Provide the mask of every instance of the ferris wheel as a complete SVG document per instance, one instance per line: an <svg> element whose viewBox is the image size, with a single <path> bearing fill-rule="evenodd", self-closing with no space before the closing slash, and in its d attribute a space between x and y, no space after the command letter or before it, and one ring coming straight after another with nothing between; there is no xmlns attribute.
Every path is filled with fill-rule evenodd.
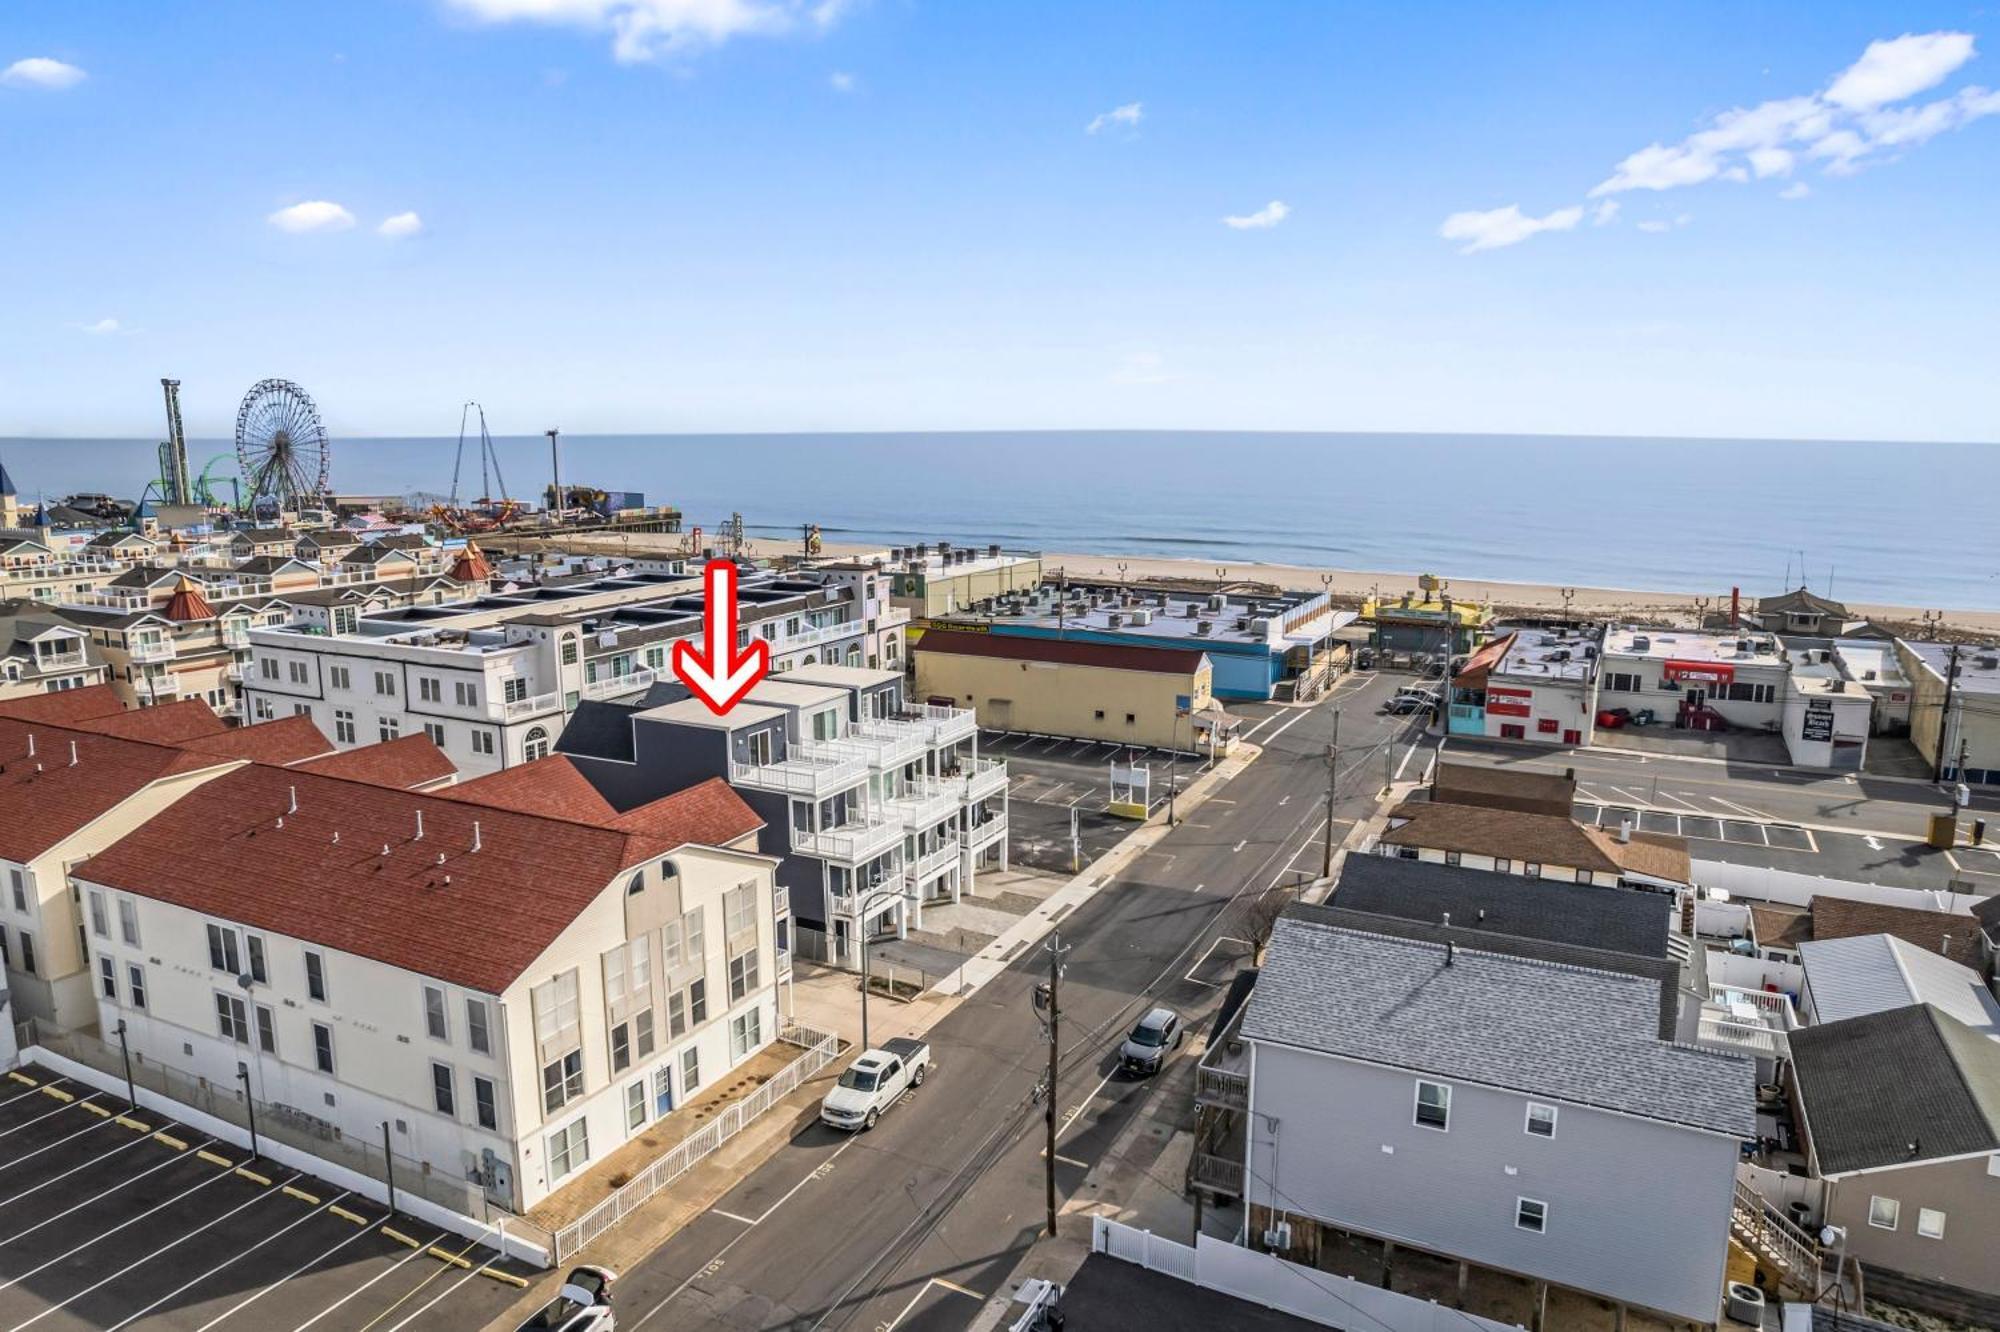
<svg viewBox="0 0 2000 1332"><path fill-rule="evenodd" d="M301 386L288 380L273 378L259 381L247 393L238 414L235 443L246 499L253 507L293 510L317 501L330 491L330 442L313 400Z"/></svg>

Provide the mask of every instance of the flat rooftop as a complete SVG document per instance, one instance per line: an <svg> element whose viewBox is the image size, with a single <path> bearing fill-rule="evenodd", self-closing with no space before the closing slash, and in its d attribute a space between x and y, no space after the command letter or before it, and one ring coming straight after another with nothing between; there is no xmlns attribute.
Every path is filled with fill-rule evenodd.
<svg viewBox="0 0 2000 1332"><path fill-rule="evenodd" d="M796 681L792 672L778 677L767 677L752 688L746 696L747 701L773 708L780 707L803 709L844 701L846 693L839 689Z"/></svg>
<svg viewBox="0 0 2000 1332"><path fill-rule="evenodd" d="M901 672L890 670L827 664L817 664L797 667L785 673L785 679L813 685L822 685L842 689L865 689L901 680Z"/></svg>
<svg viewBox="0 0 2000 1332"><path fill-rule="evenodd" d="M1859 641L1837 640L1830 645L1836 659L1850 678L1866 686L1889 687L1907 687L1909 682L1903 671L1893 644L1879 640Z"/></svg>
<svg viewBox="0 0 2000 1332"><path fill-rule="evenodd" d="M1589 679L1596 669L1598 649L1594 635L1581 630L1571 631L1525 628L1515 631L1514 641L1493 673L1505 676L1520 676L1532 679L1583 681Z"/></svg>
<svg viewBox="0 0 2000 1332"><path fill-rule="evenodd" d="M1115 585L1069 585L1066 595L1047 584L1037 591L990 599L992 605L937 618L939 623L991 624L995 630L1024 629L1115 635L1197 648L1220 643L1275 648L1320 640L1357 620L1356 612L1331 609L1325 593L1290 593L1267 596L1232 594L1199 595L1155 590L1132 590Z"/></svg>
<svg viewBox="0 0 2000 1332"><path fill-rule="evenodd" d="M1604 656L1634 657L1667 660L1698 661L1783 667L1787 660L1776 638L1764 631L1733 634L1718 634L1693 631L1619 627L1607 631L1603 645Z"/></svg>
<svg viewBox="0 0 2000 1332"><path fill-rule="evenodd" d="M724 716L719 716L697 699L688 698L644 710L635 715L643 719L685 725L731 730L750 724L783 718L788 714L784 708L762 705L746 701L740 702Z"/></svg>
<svg viewBox="0 0 2000 1332"><path fill-rule="evenodd" d="M2000 645L1960 645L1957 689L1973 693L2000 693ZM1915 655L1941 678L1947 677L1949 670L1951 644L1905 640L1906 644Z"/></svg>

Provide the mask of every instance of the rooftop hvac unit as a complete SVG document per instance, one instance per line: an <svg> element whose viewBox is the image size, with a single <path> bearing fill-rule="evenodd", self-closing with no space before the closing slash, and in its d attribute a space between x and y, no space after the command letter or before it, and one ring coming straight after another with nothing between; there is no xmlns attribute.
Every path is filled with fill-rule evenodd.
<svg viewBox="0 0 2000 1332"><path fill-rule="evenodd" d="M1878 674L1874 669L1863 670L1862 677L1863 681L1871 681L1878 679Z"/></svg>
<svg viewBox="0 0 2000 1332"><path fill-rule="evenodd" d="M1138 626L1151 624L1153 613L1150 609L1138 608L1129 612L1129 620L1132 625Z"/></svg>
<svg viewBox="0 0 2000 1332"><path fill-rule="evenodd" d="M1649 651L1651 646L1651 641L1648 635L1634 635L1631 646L1636 651Z"/></svg>
<svg viewBox="0 0 2000 1332"><path fill-rule="evenodd" d="M1598 648L1596 644L1587 643L1583 646L1582 651L1586 660L1594 660L1598 654Z"/></svg>
<svg viewBox="0 0 2000 1332"><path fill-rule="evenodd" d="M1263 617L1252 617L1247 622L1247 627L1251 633L1261 635L1268 635L1272 623L1271 619Z"/></svg>
<svg viewBox="0 0 2000 1332"><path fill-rule="evenodd" d="M1572 655L1569 649L1564 648L1555 650L1549 654L1549 660L1553 662L1566 662L1570 660Z"/></svg>
<svg viewBox="0 0 2000 1332"><path fill-rule="evenodd" d="M1112 629L1117 629L1123 626L1124 621L1124 617L1121 613L1113 611L1107 615L1107 626Z"/></svg>
<svg viewBox="0 0 2000 1332"><path fill-rule="evenodd" d="M1247 616L1239 616L1234 618L1234 627L1238 632L1246 631L1250 628L1251 618Z"/></svg>
<svg viewBox="0 0 2000 1332"><path fill-rule="evenodd" d="M988 544L987 551L988 558L998 558L1001 553L1001 546L996 543Z"/></svg>
<svg viewBox="0 0 2000 1332"><path fill-rule="evenodd" d="M1202 619L1198 621L1194 631L1198 636L1204 636L1209 635L1212 631L1214 622L1206 619Z"/></svg>
<svg viewBox="0 0 2000 1332"><path fill-rule="evenodd" d="M1220 594L1213 594L1207 600L1208 610L1218 612L1226 608L1226 598Z"/></svg>
<svg viewBox="0 0 2000 1332"><path fill-rule="evenodd" d="M1200 604L1195 602L1187 602L1184 608L1184 614L1186 618L1198 618L1201 613L1202 608Z"/></svg>
<svg viewBox="0 0 2000 1332"><path fill-rule="evenodd" d="M2000 668L2000 656L1987 655L1975 657L1975 664L1978 668L1988 670Z"/></svg>

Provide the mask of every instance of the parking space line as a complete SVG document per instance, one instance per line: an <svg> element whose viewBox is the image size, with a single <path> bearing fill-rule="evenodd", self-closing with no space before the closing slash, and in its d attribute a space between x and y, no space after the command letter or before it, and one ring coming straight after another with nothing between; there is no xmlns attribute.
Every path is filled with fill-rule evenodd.
<svg viewBox="0 0 2000 1332"><path fill-rule="evenodd" d="M11 1194L0 1200L0 1207L11 1205L44 1189L54 1186L70 1176L92 1167L114 1156L138 1146L145 1140L138 1138L108 1152L96 1154L82 1163L28 1188ZM152 1172L174 1164L174 1160L168 1159L157 1166L140 1173L104 1192L108 1193L123 1185ZM13 1241L18 1235L6 1240L0 1240L0 1247ZM24 1230L21 1234L30 1233ZM99 1193L98 1197L105 1196Z"/></svg>
<svg viewBox="0 0 2000 1332"><path fill-rule="evenodd" d="M206 1332L230 1318L247 1306L311 1269L341 1249L365 1237L369 1231L363 1229L339 1241L277 1280L248 1296L199 1328L195 1332Z"/></svg>
<svg viewBox="0 0 2000 1332"><path fill-rule="evenodd" d="M48 1110L12 1128L0 1131L0 1137L5 1137L28 1128L37 1123L63 1113L67 1106L59 1106L54 1109ZM48 1087L44 1087L39 1090L46 1091Z"/></svg>
<svg viewBox="0 0 2000 1332"><path fill-rule="evenodd" d="M463 1285L482 1273L500 1256L496 1252L477 1268L467 1272L456 1281L442 1290L430 1300L412 1312L406 1317L389 1328L387 1332L397 1332L453 1293ZM467 1250L477 1246L473 1244L468 1244ZM439 1273L449 1270L441 1267Z"/></svg>
<svg viewBox="0 0 2000 1332"><path fill-rule="evenodd" d="M317 1210L303 1215L232 1254L226 1259L109 1327L104 1332L117 1332L227 1268L232 1266L250 1254L313 1219ZM356 1237L351 1236L341 1243L351 1242Z"/></svg>
<svg viewBox="0 0 2000 1332"><path fill-rule="evenodd" d="M152 1214L220 1181L226 1177L217 1175L202 1181L146 1210L138 1215L108 1229L35 1268L30 1271L0 1283L0 1292L32 1276L48 1267L65 1260ZM76 1210L72 1208L67 1211L17 1233L0 1244L9 1244ZM152 1172L148 1171L134 1177L136 1179ZM175 1164L171 1161L164 1164Z"/></svg>
<svg viewBox="0 0 2000 1332"><path fill-rule="evenodd" d="M1194 974L1205 963L1216 948L1226 941L1246 945L1247 941L1229 935L1218 935L1200 955L1196 958L1182 978L1185 981L1211 988L1219 988L1219 984L1200 980Z"/></svg>
<svg viewBox="0 0 2000 1332"><path fill-rule="evenodd" d="M84 1288L75 1292L61 1302L51 1305L32 1317L16 1325L11 1332L17 1332L66 1307L87 1295L116 1280L156 1257L176 1247L197 1235L211 1229L269 1196L259 1192L246 1201L164 1244ZM67 1255L53 1259L6 1284L11 1285L65 1259ZM134 1218L89 1242L94 1243L141 1218ZM73 1249L72 1253L89 1246L86 1244ZM210 1183L227 1177L218 1175Z"/></svg>
<svg viewBox="0 0 2000 1332"><path fill-rule="evenodd" d="M748 1226L754 1226L758 1224L757 1220L747 1217L719 1208L711 1207L709 1212Z"/></svg>
<svg viewBox="0 0 2000 1332"><path fill-rule="evenodd" d="M297 1326L292 1332L303 1332L367 1290L376 1283L398 1272L406 1265L422 1256L423 1249L416 1247L413 1240L411 1251L382 1271L345 1294L317 1314ZM402 1302L398 1300L373 1321L378 1321ZM384 1224L377 1230L378 1234L391 1234L390 1228ZM441 1230L437 1239L443 1239L447 1233Z"/></svg>
<svg viewBox="0 0 2000 1332"><path fill-rule="evenodd" d="M44 1146L25 1153L4 1163L0 1163L0 1171L4 1171L42 1154L56 1149L80 1137L104 1127L108 1121L99 1121Z"/></svg>
<svg viewBox="0 0 2000 1332"><path fill-rule="evenodd" d="M942 1279L933 1277L926 1282L896 1316L881 1326L880 1332L893 1332L925 1296L934 1284L954 1293L981 1301L984 1297L964 1287Z"/></svg>
<svg viewBox="0 0 2000 1332"><path fill-rule="evenodd" d="M1711 794L1708 798L1716 803L1750 817L1768 822L1774 822L1779 821L1774 816L1752 808Z"/></svg>

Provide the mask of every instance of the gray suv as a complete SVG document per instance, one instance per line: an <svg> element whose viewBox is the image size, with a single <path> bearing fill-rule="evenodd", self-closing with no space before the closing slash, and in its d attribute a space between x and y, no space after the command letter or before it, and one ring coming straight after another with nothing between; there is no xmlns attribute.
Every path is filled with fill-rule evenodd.
<svg viewBox="0 0 2000 1332"><path fill-rule="evenodd" d="M1179 1016L1165 1007L1154 1007L1142 1017L1121 1045L1119 1053L1119 1068L1126 1072L1141 1076L1151 1075L1159 1070L1169 1052L1180 1045L1184 1034Z"/></svg>

